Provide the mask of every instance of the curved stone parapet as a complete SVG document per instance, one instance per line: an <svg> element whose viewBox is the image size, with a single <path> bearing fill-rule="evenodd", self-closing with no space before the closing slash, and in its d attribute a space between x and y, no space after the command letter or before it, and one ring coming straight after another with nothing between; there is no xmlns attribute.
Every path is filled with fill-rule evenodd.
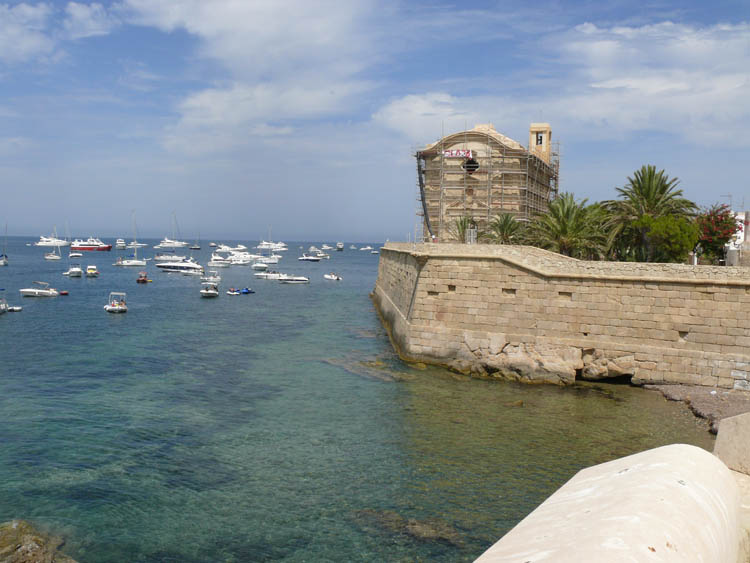
<svg viewBox="0 0 750 563"><path fill-rule="evenodd" d="M688 561L737 563L741 557L740 498L739 490L732 473L718 458L696 446L676 444L654 449L581 470L515 527L476 560L481 563L520 562L532 563L543 562L683 562Z"/></svg>

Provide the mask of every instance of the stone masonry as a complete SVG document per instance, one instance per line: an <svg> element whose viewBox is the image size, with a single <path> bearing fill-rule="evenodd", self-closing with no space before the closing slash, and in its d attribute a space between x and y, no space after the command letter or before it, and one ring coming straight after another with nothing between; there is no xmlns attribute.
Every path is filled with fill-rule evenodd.
<svg viewBox="0 0 750 563"><path fill-rule="evenodd" d="M622 376L631 377L634 383L680 383L750 390L750 272L747 268L580 261L529 246L388 243L381 251L378 276L372 296L397 351L404 359L446 365L459 371L531 382L572 383L577 376L593 380Z"/></svg>

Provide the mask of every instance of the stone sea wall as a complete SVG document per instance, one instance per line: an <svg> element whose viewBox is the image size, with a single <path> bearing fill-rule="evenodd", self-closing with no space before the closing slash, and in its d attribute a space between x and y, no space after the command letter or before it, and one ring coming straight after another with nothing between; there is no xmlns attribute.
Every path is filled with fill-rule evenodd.
<svg viewBox="0 0 750 563"><path fill-rule="evenodd" d="M460 371L531 382L570 383L579 377L592 380L622 376L631 377L634 383L680 383L750 390L750 272L747 268L580 261L528 246L387 243L380 253L379 271L372 298L400 355L405 359L446 365Z"/></svg>

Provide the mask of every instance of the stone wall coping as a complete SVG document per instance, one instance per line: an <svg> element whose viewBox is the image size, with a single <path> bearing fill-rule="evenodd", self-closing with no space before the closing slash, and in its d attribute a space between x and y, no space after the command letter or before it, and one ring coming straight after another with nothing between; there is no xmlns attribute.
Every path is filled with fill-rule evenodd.
<svg viewBox="0 0 750 563"><path fill-rule="evenodd" d="M417 260L421 258L498 260L548 279L575 279L597 281L674 283L678 284L750 287L750 272L747 268L735 267L692 266L681 264L661 264L583 261L553 253L536 247L508 245L415 244L389 242L380 250L410 254ZM645 272L651 270L655 273L661 272L667 267L677 275L689 273L697 274L706 273L722 276L717 278L707 277L696 278L686 277L672 277L660 275L592 274L573 270L582 265L592 265L597 268L617 270L623 265L637 264L637 270ZM533 263L533 257L553 267L560 267L561 271L552 271ZM532 260L526 260L518 256L520 252L528 253ZM727 274L738 276L747 275L748 279L731 279Z"/></svg>

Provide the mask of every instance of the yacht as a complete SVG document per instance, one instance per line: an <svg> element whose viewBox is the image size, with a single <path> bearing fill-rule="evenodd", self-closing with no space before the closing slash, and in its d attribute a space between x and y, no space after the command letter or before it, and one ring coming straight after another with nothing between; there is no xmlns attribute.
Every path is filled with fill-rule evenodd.
<svg viewBox="0 0 750 563"><path fill-rule="evenodd" d="M40 236L40 240L34 243L34 246L56 246L58 247L71 245L70 241L62 239L57 238L56 232L51 237Z"/></svg>
<svg viewBox="0 0 750 563"><path fill-rule="evenodd" d="M111 313L126 313L128 309L126 303L126 293L122 292L110 292L107 304L104 306L104 310Z"/></svg>
<svg viewBox="0 0 750 563"><path fill-rule="evenodd" d="M19 291L22 296L27 297L54 297L59 295L59 291L54 288L50 288L48 282L34 281L35 287L20 289Z"/></svg>
<svg viewBox="0 0 750 563"><path fill-rule="evenodd" d="M99 239L94 237L90 237L86 240L76 239L71 244L71 250L78 251L110 251L113 245L109 244L106 244Z"/></svg>
<svg viewBox="0 0 750 563"><path fill-rule="evenodd" d="M192 258L182 260L175 260L164 262L156 263L156 267L166 272L175 272L196 271L203 272L203 267Z"/></svg>
<svg viewBox="0 0 750 563"><path fill-rule="evenodd" d="M122 238L117 238L115 244L115 248L118 249L125 249L127 246L125 240Z"/></svg>
<svg viewBox="0 0 750 563"><path fill-rule="evenodd" d="M321 247L321 250L332 250L333 248L333 247L329 245L324 243Z"/></svg>
<svg viewBox="0 0 750 563"><path fill-rule="evenodd" d="M310 255L304 252L302 256L297 259L300 261L304 261L319 262L321 259L321 257L317 256Z"/></svg>
<svg viewBox="0 0 750 563"><path fill-rule="evenodd" d="M336 250L339 251L343 251L344 249L344 243L342 242L337 242L336 245Z"/></svg>
<svg viewBox="0 0 750 563"><path fill-rule="evenodd" d="M188 242L172 239L165 237L161 242L153 247L157 249L174 248L185 248L189 246Z"/></svg>
<svg viewBox="0 0 750 563"><path fill-rule="evenodd" d="M367 246L361 247L360 246L359 250L364 251L373 250L373 247L368 245Z"/></svg>
<svg viewBox="0 0 750 563"><path fill-rule="evenodd" d="M128 243L127 242L126 248L140 248L148 246L148 244L144 243L136 242L138 241L134 240Z"/></svg>
<svg viewBox="0 0 750 563"><path fill-rule="evenodd" d="M255 247L260 250L281 251L285 251L289 249L286 244L282 242L265 241L263 240Z"/></svg>
<svg viewBox="0 0 750 563"><path fill-rule="evenodd" d="M87 265L85 273L87 278L88 277L97 277L99 276L99 272L96 266L97 265Z"/></svg>
<svg viewBox="0 0 750 563"><path fill-rule="evenodd" d="M200 292L201 297L210 298L214 297L218 297L219 294L218 285L214 283L210 282L203 282Z"/></svg>

